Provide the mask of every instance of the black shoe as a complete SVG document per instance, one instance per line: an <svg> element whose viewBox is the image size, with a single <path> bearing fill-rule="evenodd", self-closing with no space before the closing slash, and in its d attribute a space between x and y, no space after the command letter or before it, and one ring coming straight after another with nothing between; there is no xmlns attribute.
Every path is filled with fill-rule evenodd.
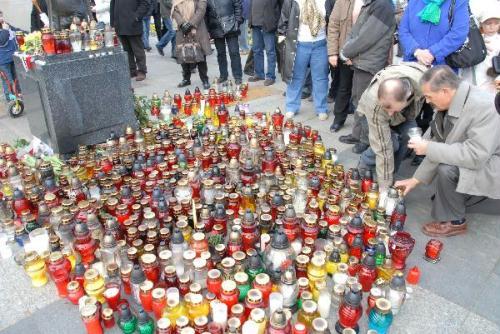
<svg viewBox="0 0 500 334"><path fill-rule="evenodd" d="M150 47L148 47L144 49L148 52L149 52L153 49Z"/></svg>
<svg viewBox="0 0 500 334"><path fill-rule="evenodd" d="M191 69L191 73L196 73L196 68L194 67L192 68Z"/></svg>
<svg viewBox="0 0 500 334"><path fill-rule="evenodd" d="M247 80L250 82L255 82L264 80L264 78L260 78L256 76L252 76Z"/></svg>
<svg viewBox="0 0 500 334"><path fill-rule="evenodd" d="M243 71L244 74L248 76L249 76L249 77L254 75L254 73L248 70L247 71Z"/></svg>
<svg viewBox="0 0 500 334"><path fill-rule="evenodd" d="M137 72L135 71L131 72L130 73L130 77L133 78L137 76Z"/></svg>
<svg viewBox="0 0 500 334"><path fill-rule="evenodd" d="M418 155L412 160L411 165L414 166L419 166L422 162L424 160L425 156L418 156Z"/></svg>
<svg viewBox="0 0 500 334"><path fill-rule="evenodd" d="M329 103L330 104L335 102L335 99L333 97L329 96L327 98L327 103Z"/></svg>
<svg viewBox="0 0 500 334"><path fill-rule="evenodd" d="M264 86L269 86L274 84L275 82L275 80L271 79L265 79L264 84Z"/></svg>
<svg viewBox="0 0 500 334"><path fill-rule="evenodd" d="M226 78L218 78L217 81L218 84L222 84L226 82L227 82L228 79Z"/></svg>
<svg viewBox="0 0 500 334"><path fill-rule="evenodd" d="M177 86L178 88L187 87L185 86L190 86L191 84L190 80L183 79Z"/></svg>
<svg viewBox="0 0 500 334"><path fill-rule="evenodd" d="M203 89L206 90L210 89L210 85L208 81L204 82L203 83Z"/></svg>
<svg viewBox="0 0 500 334"><path fill-rule="evenodd" d="M357 143L356 143L352 149L352 152L357 154L361 154L363 152L367 149L368 149L369 145L367 145L359 142Z"/></svg>
<svg viewBox="0 0 500 334"><path fill-rule="evenodd" d="M157 45L156 44L156 48L158 52L161 56L165 56L163 49L161 48Z"/></svg>
<svg viewBox="0 0 500 334"><path fill-rule="evenodd" d="M339 131L342 127L343 129L344 124L337 123L333 123L330 127L330 132L334 133Z"/></svg>
<svg viewBox="0 0 500 334"><path fill-rule="evenodd" d="M339 141L345 144L354 144L359 143L359 139L354 138L350 133L349 135L341 136L339 137Z"/></svg>

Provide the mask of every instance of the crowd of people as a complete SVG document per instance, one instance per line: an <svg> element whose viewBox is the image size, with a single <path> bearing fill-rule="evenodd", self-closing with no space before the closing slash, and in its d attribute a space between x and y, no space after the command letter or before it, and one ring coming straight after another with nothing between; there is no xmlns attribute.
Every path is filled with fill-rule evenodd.
<svg viewBox="0 0 500 334"><path fill-rule="evenodd" d="M393 185L403 187L406 194L419 184L436 180L437 190L433 202L432 215L437 221L424 225L423 232L433 236L449 236L466 232L465 213L471 211L500 213L500 140L500 118L495 108L495 95L500 85L497 75L500 70L500 0L186 0L94 0L91 8L98 20L113 26L129 59L130 75L140 81L147 77L146 52L151 51L149 29L152 16L158 40L156 47L158 53L164 57L166 47L171 44L171 56L182 66L182 79L178 87L191 86L191 75L196 67L205 90L210 88L206 57L213 53L212 42L215 46L219 70L218 84L229 80L227 52L230 60L231 72L235 84L241 84L245 73L249 82L263 81L265 87L276 83L276 67L286 85L285 100L287 118L291 118L300 112L302 99L311 98L319 120L326 120L331 110L333 115L330 131L335 133L344 127L349 114L353 114L354 123L349 134L338 138L341 142L354 145L352 151L360 155L359 168L377 174L381 194ZM0 18L3 26L0 32L0 70L12 71L13 33L4 19ZM419 165L413 178L395 182L394 174L410 152L415 154L413 165ZM33 0L32 31L46 24L46 3L42 0ZM249 54L243 67L241 54Z"/></svg>

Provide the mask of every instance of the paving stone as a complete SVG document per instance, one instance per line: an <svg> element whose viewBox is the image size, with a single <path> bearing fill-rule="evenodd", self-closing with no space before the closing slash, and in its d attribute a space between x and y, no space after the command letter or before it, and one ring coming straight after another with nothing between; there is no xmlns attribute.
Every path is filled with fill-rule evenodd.
<svg viewBox="0 0 500 334"><path fill-rule="evenodd" d="M471 333L492 334L496 334L500 333L500 325L491 322L484 318L483 318L472 312L471 311L460 329L460 333ZM498 311L498 306L497 309Z"/></svg>
<svg viewBox="0 0 500 334"><path fill-rule="evenodd" d="M487 279L481 286L483 290L471 300L474 305L471 311L495 323L500 326L500 293L499 295L500 287L500 276L496 274L491 274Z"/></svg>

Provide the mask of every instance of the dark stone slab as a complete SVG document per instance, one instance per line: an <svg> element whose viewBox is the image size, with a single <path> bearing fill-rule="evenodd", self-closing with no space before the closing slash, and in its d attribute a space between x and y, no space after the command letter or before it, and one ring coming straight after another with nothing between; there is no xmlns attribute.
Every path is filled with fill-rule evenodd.
<svg viewBox="0 0 500 334"><path fill-rule="evenodd" d="M32 134L51 146L57 153L70 153L76 150L79 144L91 145L105 141L111 131L120 132L128 125L135 125L134 108L126 53L119 48L114 48L91 52L84 52L51 56L39 58L34 69L26 72L19 58L15 58L16 67L23 94L26 112Z"/></svg>

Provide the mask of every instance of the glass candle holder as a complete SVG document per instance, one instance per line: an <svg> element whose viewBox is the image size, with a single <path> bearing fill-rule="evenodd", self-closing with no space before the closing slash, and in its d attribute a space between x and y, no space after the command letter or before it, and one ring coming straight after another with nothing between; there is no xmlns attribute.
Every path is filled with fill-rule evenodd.
<svg viewBox="0 0 500 334"><path fill-rule="evenodd" d="M82 309L80 313L86 329L87 334L102 334L103 331L100 320L100 315L98 309L96 305L85 305Z"/></svg>
<svg viewBox="0 0 500 334"><path fill-rule="evenodd" d="M387 299L383 298L379 298L376 302L374 308L370 311L368 324L368 328L372 330L376 330L376 332L380 334L384 334L388 333L388 330L392 323L393 319L393 315L391 311L391 303Z"/></svg>
<svg viewBox="0 0 500 334"><path fill-rule="evenodd" d="M48 231L44 228L37 228L29 233L30 246L31 250L36 252L40 255L41 255L46 252L50 251L49 236Z"/></svg>
<svg viewBox="0 0 500 334"><path fill-rule="evenodd" d="M32 285L35 287L40 287L45 285L48 281L46 270L46 265L43 259L35 252L31 252L26 255L25 261L24 268L26 272L30 277L32 281Z"/></svg>

